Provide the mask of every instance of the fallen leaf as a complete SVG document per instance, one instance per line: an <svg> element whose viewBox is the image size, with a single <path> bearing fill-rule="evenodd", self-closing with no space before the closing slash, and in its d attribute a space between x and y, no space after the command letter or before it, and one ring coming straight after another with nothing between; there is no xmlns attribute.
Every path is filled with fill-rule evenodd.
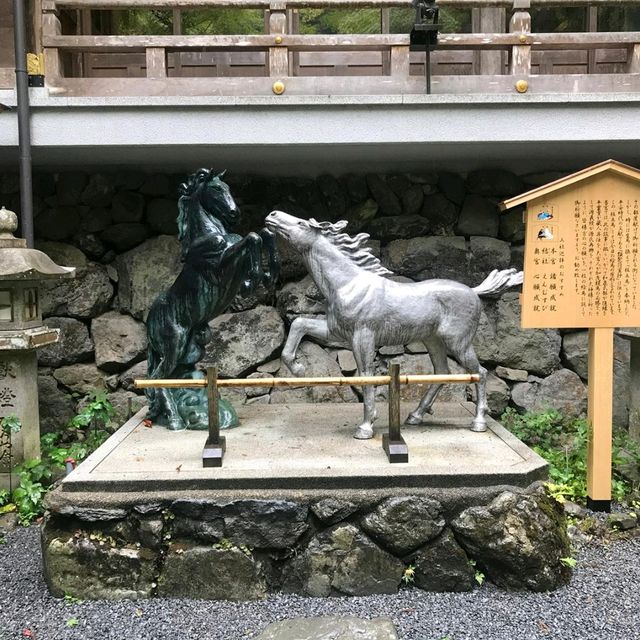
<svg viewBox="0 0 640 640"><path fill-rule="evenodd" d="M176 467L176 471L179 472L181 471L182 464L181 464Z"/></svg>
<svg viewBox="0 0 640 640"><path fill-rule="evenodd" d="M538 619L537 624L540 630L543 634L547 634L550 632L550 628L548 627L544 621Z"/></svg>
<svg viewBox="0 0 640 640"><path fill-rule="evenodd" d="M144 614L143 613L142 609L138 608L135 611L135 615L139 617L140 617Z"/></svg>
<svg viewBox="0 0 640 640"><path fill-rule="evenodd" d="M149 428L151 428L153 424L152 420L148 419L144 419L143 422L143 426Z"/></svg>
<svg viewBox="0 0 640 640"><path fill-rule="evenodd" d="M35 637L31 629L25 628L22 633L23 637L28 637L33 638Z"/></svg>

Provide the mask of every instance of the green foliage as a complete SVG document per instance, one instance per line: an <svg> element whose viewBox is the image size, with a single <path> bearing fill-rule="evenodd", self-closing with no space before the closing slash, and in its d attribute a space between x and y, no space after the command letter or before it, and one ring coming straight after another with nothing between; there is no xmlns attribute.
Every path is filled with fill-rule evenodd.
<svg viewBox="0 0 640 640"><path fill-rule="evenodd" d="M501 421L510 431L528 445L549 463L549 475L551 482L546 486L551 496L560 501L568 500L580 502L586 498L587 492L586 482L587 450L589 434L589 426L587 420L582 418L569 418L554 410L537 413L518 414L514 409L508 408L502 416ZM620 461L620 452L624 449L640 461L640 448L623 433L614 433L613 444L613 465ZM620 502L633 491L633 486L617 475L614 470L612 485L612 498Z"/></svg>
<svg viewBox="0 0 640 640"><path fill-rule="evenodd" d="M565 557L560 559L561 564L562 564L567 567L572 568L576 567L577 561L575 558L571 557Z"/></svg>
<svg viewBox="0 0 640 640"><path fill-rule="evenodd" d="M10 500L10 491L6 489L0 489L0 507L2 507L8 504Z"/></svg>
<svg viewBox="0 0 640 640"><path fill-rule="evenodd" d="M71 618L69 618L66 622L66 626L71 628L75 627L79 624L79 620L77 618L73 617Z"/></svg>
<svg viewBox="0 0 640 640"><path fill-rule="evenodd" d="M45 434L41 438L41 458L28 460L15 467L19 480L19 486L11 492L10 496L0 494L0 504L12 502L15 506L20 524L26 526L42 514L44 497L56 478L64 472L67 458L71 458L77 462L82 461L108 438L109 433L106 429L110 426L114 411L104 392L99 391L89 394L87 403L83 410L71 420L62 432ZM4 430L6 418L0 424ZM7 428L16 428L9 425Z"/></svg>
<svg viewBox="0 0 640 640"><path fill-rule="evenodd" d="M482 586L485 580L485 575L482 571L476 570L474 576L475 580L479 586Z"/></svg>
<svg viewBox="0 0 640 640"><path fill-rule="evenodd" d="M415 577L415 567L413 564L409 564L404 570L402 577L402 580L406 585L413 584Z"/></svg>
<svg viewBox="0 0 640 640"><path fill-rule="evenodd" d="M16 433L20 431L22 427L20 419L14 415L11 415L0 418L0 428L2 432L8 435Z"/></svg>

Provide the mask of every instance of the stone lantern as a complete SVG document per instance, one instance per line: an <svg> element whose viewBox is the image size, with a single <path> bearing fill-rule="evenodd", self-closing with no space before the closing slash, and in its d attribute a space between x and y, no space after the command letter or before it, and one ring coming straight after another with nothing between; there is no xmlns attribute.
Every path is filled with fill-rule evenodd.
<svg viewBox="0 0 640 640"><path fill-rule="evenodd" d="M16 214L2 207L0 211L0 418L15 415L20 419L22 427L18 433L11 434L11 464L14 465L24 460L39 457L40 453L39 409L38 404L36 348L58 342L60 329L51 329L43 325L40 303L40 281L75 277L75 268L58 266L43 252L28 248L24 239L13 237L19 223ZM0 487L9 485L9 436L0 431Z"/></svg>

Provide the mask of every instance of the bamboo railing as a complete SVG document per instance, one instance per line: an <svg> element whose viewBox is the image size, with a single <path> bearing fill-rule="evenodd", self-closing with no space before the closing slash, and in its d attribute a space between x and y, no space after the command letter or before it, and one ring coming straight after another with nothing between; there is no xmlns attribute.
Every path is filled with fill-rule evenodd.
<svg viewBox="0 0 640 640"><path fill-rule="evenodd" d="M401 434L400 417L400 386L416 384L467 384L480 382L479 374L416 375L400 375L399 365L393 362L389 367L389 375L342 377L261 378L245 379L219 379L216 366L207 368L206 379L136 379L133 384L137 388L207 388L209 434L203 450L203 467L221 467L226 448L226 438L220 434L220 427L218 417L218 388L223 387L231 388L246 387L274 387L347 386L388 385L389 420L388 433L383 436L383 446L390 463L408 462L408 448Z"/></svg>
<svg viewBox="0 0 640 640"><path fill-rule="evenodd" d="M416 94L425 92L424 52L410 52L408 34L345 34L329 35L296 33L296 12L304 8L378 7L383 27L393 7L411 7L410 0L42 0L42 46L45 52L46 83L54 94L67 95L274 95ZM461 74L439 72L437 62L432 84L434 93L616 92L640 90L640 32L531 33L530 6L573 6L595 8L599 6L634 4L627 0L441 0L439 6L472 7L480 12L479 32L440 35L434 56L453 57L468 53L474 57ZM91 10L112 10L131 8L159 8L173 10L178 22L173 35L95 35L90 33L62 34L60 12L70 9L86 15ZM181 35L178 18L183 8L258 8L265 12L265 33L252 35ZM250 76L235 73L232 64L216 76L190 77L181 72L180 56L202 56L254 55ZM89 60L126 55L137 56L137 77L97 77ZM555 73L552 65L544 62L565 53L558 65L580 56L582 73ZM313 60L328 56L344 55L344 60L314 73ZM511 12L507 32L502 32L506 10ZM69 58L76 60L75 73L70 73ZM309 62L306 70L300 62L303 55ZM90 29L91 19L78 22Z"/></svg>

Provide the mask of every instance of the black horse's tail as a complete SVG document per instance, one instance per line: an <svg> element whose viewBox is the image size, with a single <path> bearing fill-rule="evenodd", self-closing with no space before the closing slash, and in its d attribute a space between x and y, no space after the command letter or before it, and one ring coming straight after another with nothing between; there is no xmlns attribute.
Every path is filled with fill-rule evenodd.
<svg viewBox="0 0 640 640"><path fill-rule="evenodd" d="M158 354L149 343L147 350L147 377L151 379L155 378L157 369L159 362ZM148 418L155 418L157 414L156 400L157 396L157 390L152 387L147 387L145 390L145 395L148 402Z"/></svg>

